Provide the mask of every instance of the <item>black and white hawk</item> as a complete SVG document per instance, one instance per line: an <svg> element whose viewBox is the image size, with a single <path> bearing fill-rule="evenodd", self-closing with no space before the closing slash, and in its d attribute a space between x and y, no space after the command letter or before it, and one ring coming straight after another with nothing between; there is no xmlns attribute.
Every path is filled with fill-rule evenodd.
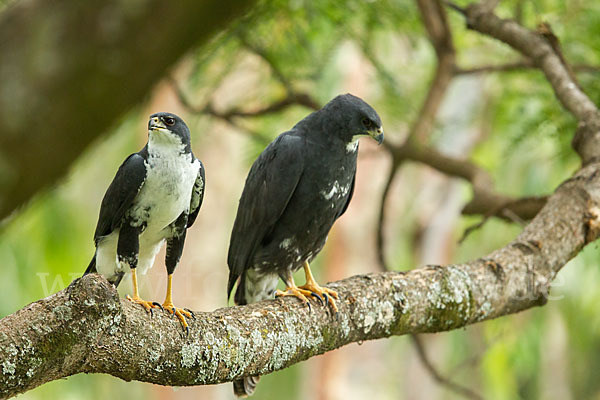
<svg viewBox="0 0 600 400"><path fill-rule="evenodd" d="M164 112L151 115L148 126L148 142L142 150L129 156L119 168L103 199L94 238L96 251L85 273L98 272L117 287L125 274L131 273L134 295L126 297L151 312L153 308L162 308L177 316L186 332L190 330L185 318L194 316L187 310L174 307L172 300L172 276L181 258L187 229L194 223L202 203L205 185L205 173L203 165L194 155L191 149L190 131L184 121L174 114ZM167 242L166 260L167 276L167 292L164 304L143 300L139 297L136 270L143 274L153 265L156 255L165 241Z"/></svg>

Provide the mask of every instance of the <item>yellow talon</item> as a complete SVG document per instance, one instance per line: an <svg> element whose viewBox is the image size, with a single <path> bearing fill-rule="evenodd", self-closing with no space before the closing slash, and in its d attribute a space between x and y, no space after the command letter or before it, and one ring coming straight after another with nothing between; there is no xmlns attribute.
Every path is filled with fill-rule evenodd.
<svg viewBox="0 0 600 400"><path fill-rule="evenodd" d="M310 307L310 303L309 302L308 297L311 296L311 292L304 290L294 286L290 286L292 287L287 287L285 291L276 290L275 295L277 297L285 297L290 296L295 297L299 299Z"/></svg>
<svg viewBox="0 0 600 400"><path fill-rule="evenodd" d="M193 313L185 309L177 308L171 303L165 303L161 306L172 315L176 316L179 320L184 330L189 334L189 327L186 318L195 318Z"/></svg>
<svg viewBox="0 0 600 400"><path fill-rule="evenodd" d="M162 305L163 309L168 311L172 316L177 316L184 330L189 334L189 327L185 317L191 318L195 318L194 314L190 311L183 309L175 307L172 302L172 274L169 274L167 278L167 292L165 300Z"/></svg>
<svg viewBox="0 0 600 400"><path fill-rule="evenodd" d="M311 284L308 283L299 287L299 289L302 289L312 294L320 296L321 298L325 298L325 300L331 307L336 314L338 309L334 299L338 299L338 293L330 289L322 287L315 283Z"/></svg>
<svg viewBox="0 0 600 400"><path fill-rule="evenodd" d="M331 306L332 310L336 313L338 312L337 306L334 300L339 298L338 294L336 291L326 288L320 286L315 280L311 272L308 262L304 262L304 268L306 280L306 284L299 287L301 289L315 295L320 296L320 298L325 298L326 302Z"/></svg>
<svg viewBox="0 0 600 400"><path fill-rule="evenodd" d="M128 295L125 297L130 301L134 303L142 305L145 309L147 311L151 313L153 308L160 308L160 305L157 304L153 302L144 300L140 298L141 297L135 295L132 297Z"/></svg>

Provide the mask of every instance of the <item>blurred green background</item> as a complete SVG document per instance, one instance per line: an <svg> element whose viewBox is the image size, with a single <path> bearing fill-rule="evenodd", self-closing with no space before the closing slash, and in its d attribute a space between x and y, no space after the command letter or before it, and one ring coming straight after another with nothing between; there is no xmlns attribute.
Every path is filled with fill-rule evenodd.
<svg viewBox="0 0 600 400"><path fill-rule="evenodd" d="M208 190L198 220L188 235L183 260L175 274L174 304L207 311L226 305L225 290L228 271L225 260L230 230L246 173L255 158L269 141L311 111L299 105L257 118L239 118L230 123L201 111L207 103L217 110L254 110L280 100L290 87L324 103L339 93L351 92L367 100L382 116L387 140L399 144L419 111L437 61L414 2L397 0L345 1L276 0L261 3L253 12L206 45L188 54L142 103L85 152L58 186L39 195L0 229L0 260L2 267L0 318L63 288L84 271L93 253L93 233L102 196L123 158L145 145L147 116L156 111L172 111L182 116L191 128L194 153L206 164ZM421 336L429 357L442 374L489 399L600 399L600 290L599 252L597 244L591 244L558 274L546 306L452 332ZM427 143L446 154L471 159L490 173L499 192L517 197L549 194L579 167L579 159L570 146L577 122L562 109L541 72L524 68L515 71L461 76L454 78ZM419 164L407 164L396 177L388 200L385 229L387 262L396 270L407 270L425 263L443 264L477 258L509 242L523 227L493 218L459 245L463 231L482 218L460 216L461 207L471 198L471 186ZM458 399L463 397L436 383L422 365L409 337L398 337L346 347L262 378L257 390L256 399L364 399ZM327 245L314 264L318 281L327 281L378 270L375 248L377 212L390 161L386 150L364 140L360 151L356 195L346 215L335 225ZM573 64L600 65L600 3L580 0L504 0L497 9L499 16L518 17L529 29L548 21L561 42L566 59ZM21 395L20 399L108 399L232 399L231 384L194 388L167 388L99 375L80 375L47 384ZM448 12L460 68L519 61L519 55L506 46L467 29L459 14ZM148 275L142 278L142 297L162 301L165 288L164 252ZM577 73L580 84L595 103L600 102L599 68ZM175 80L192 107L183 104L172 84Z"/></svg>

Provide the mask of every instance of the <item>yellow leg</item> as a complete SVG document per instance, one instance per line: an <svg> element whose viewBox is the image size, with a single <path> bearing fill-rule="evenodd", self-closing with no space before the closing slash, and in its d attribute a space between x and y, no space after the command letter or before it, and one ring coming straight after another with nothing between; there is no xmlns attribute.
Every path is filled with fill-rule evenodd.
<svg viewBox="0 0 600 400"><path fill-rule="evenodd" d="M132 272L132 281L133 285L134 295L135 298L139 298L138 286L137 282L137 278L136 269L133 269Z"/></svg>
<svg viewBox="0 0 600 400"><path fill-rule="evenodd" d="M126 298L134 303L142 305L148 312L152 313L152 308L160 308L159 304L141 299L139 296L136 271L134 267L132 270L132 276L133 290L134 292L133 297L127 296Z"/></svg>
<svg viewBox="0 0 600 400"><path fill-rule="evenodd" d="M311 295L310 291L299 289L295 284L293 277L290 272L289 281L285 282L287 287L285 291L276 290L275 295L277 297L285 297L289 296L296 297L304 303L310 308L310 303L308 299Z"/></svg>
<svg viewBox="0 0 600 400"><path fill-rule="evenodd" d="M167 281L166 297L165 298L164 304L172 304L172 274L168 274Z"/></svg>
<svg viewBox="0 0 600 400"><path fill-rule="evenodd" d="M189 327L185 318L185 317L192 318L194 317L193 313L184 309L178 308L173 305L172 300L172 274L169 274L167 281L167 291L164 303L162 305L164 309L168 311L173 315L177 316L187 334L189 332Z"/></svg>
<svg viewBox="0 0 600 400"><path fill-rule="evenodd" d="M330 305L334 312L338 311L337 305L335 303L334 298L338 300L338 296L337 292L327 288L321 287L315 280L310 269L309 263L305 261L304 266L305 275L306 279L306 284L299 287L299 288L309 292L309 293L317 295L321 298L325 298L328 304Z"/></svg>

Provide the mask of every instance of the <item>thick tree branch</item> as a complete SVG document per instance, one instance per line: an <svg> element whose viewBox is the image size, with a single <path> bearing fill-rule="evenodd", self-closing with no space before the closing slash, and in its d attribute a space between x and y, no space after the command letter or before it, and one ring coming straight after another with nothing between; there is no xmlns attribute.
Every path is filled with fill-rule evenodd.
<svg viewBox="0 0 600 400"><path fill-rule="evenodd" d="M0 386L0 397L13 396L49 381L79 373L106 373L127 380L137 380L165 385L182 386L227 382L244 375L266 374L349 343L411 333L445 331L545 304L551 283L557 272L588 243L598 237L600 230L600 164L591 164L559 187L542 210L514 241L485 257L464 264L418 268L407 273L393 272L356 276L330 285L340 293L339 314L334 318L324 307L315 307L310 311L294 299L262 302L248 306L227 308L208 313L197 312L197 319L190 322L191 332L189 338L184 336L177 321L157 312L153 319L137 306L119 298L116 292L101 276L89 275L75 282L65 290L34 303L0 321L0 359L3 370Z"/></svg>
<svg viewBox="0 0 600 400"><path fill-rule="evenodd" d="M0 140L0 221L44 187L56 181L94 138L107 129L146 94L171 65L193 46L207 39L234 17L246 11L254 1L200 1L188 0L171 3L155 0L141 0L133 5L115 0L92 2L73 0L54 2L34 0L14 4L0 15L0 52L5 55L0 62L0 119L3 125Z"/></svg>

